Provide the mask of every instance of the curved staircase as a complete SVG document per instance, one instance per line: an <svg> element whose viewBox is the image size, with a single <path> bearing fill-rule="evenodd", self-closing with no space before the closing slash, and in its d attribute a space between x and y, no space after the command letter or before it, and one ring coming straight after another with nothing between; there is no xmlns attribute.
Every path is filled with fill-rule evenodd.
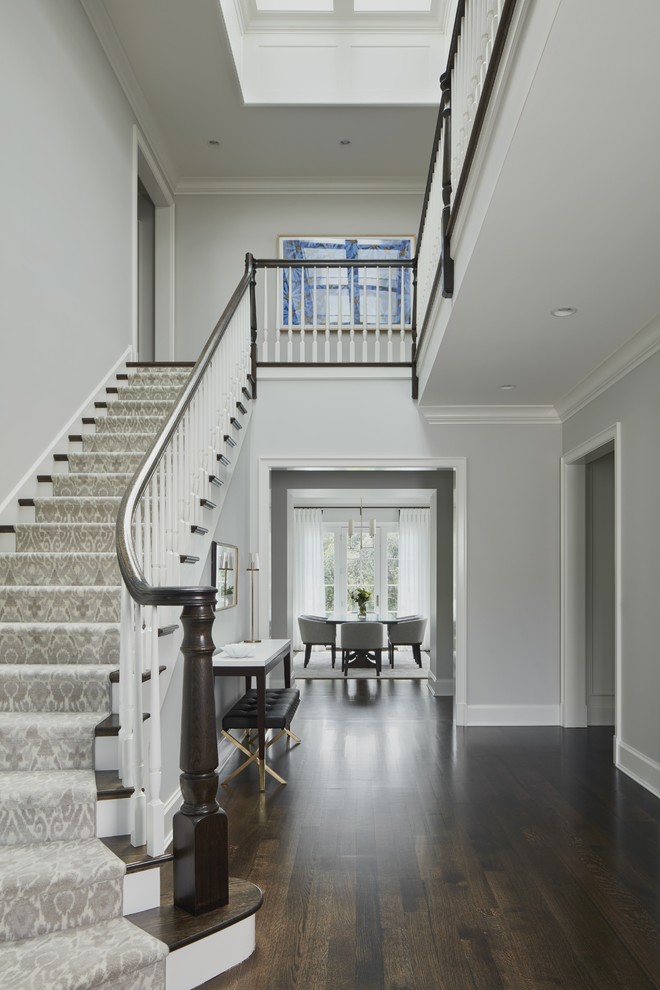
<svg viewBox="0 0 660 990"><path fill-rule="evenodd" d="M108 401L98 403L100 417L83 421L83 433L70 438L73 450L66 456L68 471L37 479L53 489L49 495L21 501L21 512L34 518L14 526L15 550L0 554L0 987L20 988L137 990L165 986L166 945L122 918L122 892L125 864L96 837L97 787L94 765L95 735L112 711L111 676L119 667L120 578L116 560L114 522L121 496L190 371L156 367L139 370L108 390Z"/></svg>

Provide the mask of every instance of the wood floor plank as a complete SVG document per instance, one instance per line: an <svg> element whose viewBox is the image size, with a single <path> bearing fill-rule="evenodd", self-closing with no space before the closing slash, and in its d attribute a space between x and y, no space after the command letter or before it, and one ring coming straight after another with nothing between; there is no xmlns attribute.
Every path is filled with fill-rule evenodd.
<svg viewBox="0 0 660 990"><path fill-rule="evenodd" d="M556 727L453 727L451 699L433 698L421 681L357 681L304 681L294 727L303 744L293 748L279 741L269 753L274 769L289 781L285 788L268 780L265 795L259 793L256 769L250 767L218 796L229 817L231 871L264 889L264 906L257 916L257 950L246 962L203 986L212 990L552 990L659 990L660 978L660 801L612 767L612 729L562 730Z"/></svg>

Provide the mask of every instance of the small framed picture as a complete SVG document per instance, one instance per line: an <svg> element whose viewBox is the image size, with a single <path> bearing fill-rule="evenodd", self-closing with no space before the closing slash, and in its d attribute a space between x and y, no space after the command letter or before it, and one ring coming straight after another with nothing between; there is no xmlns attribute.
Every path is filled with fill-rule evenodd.
<svg viewBox="0 0 660 990"><path fill-rule="evenodd" d="M237 593L238 577L238 547L213 540L211 557L212 565L212 581L217 590L216 611L222 610L236 606L238 601Z"/></svg>

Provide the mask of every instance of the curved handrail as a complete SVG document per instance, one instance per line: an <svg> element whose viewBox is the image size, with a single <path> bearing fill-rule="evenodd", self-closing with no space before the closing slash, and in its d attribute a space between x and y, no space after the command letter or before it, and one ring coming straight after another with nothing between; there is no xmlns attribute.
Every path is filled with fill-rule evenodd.
<svg viewBox="0 0 660 990"><path fill-rule="evenodd" d="M140 566L133 539L133 524L140 500L148 484L153 477L168 444L184 416L242 298L249 289L255 270L252 254L247 254L245 272L192 370L189 379L174 408L145 454L132 479L120 503L116 526L117 557L121 574L127 589L132 598L141 605L153 606L166 605L200 605L215 601L216 589L209 587L177 587L153 586L147 582Z"/></svg>

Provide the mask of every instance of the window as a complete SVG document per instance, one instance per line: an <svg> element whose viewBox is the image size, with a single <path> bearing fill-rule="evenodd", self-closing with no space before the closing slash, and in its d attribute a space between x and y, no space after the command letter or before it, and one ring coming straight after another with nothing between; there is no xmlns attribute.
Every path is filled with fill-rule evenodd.
<svg viewBox="0 0 660 990"><path fill-rule="evenodd" d="M351 591L358 587L364 587L373 594L368 604L368 610L377 612L384 616L397 611L399 595L399 542L398 523L377 523L375 537L371 537L366 526L362 530L362 545L360 549L360 528L356 527L353 537L349 537L347 523L324 523L325 602L327 615L344 615L356 612L356 606L350 597Z"/></svg>

